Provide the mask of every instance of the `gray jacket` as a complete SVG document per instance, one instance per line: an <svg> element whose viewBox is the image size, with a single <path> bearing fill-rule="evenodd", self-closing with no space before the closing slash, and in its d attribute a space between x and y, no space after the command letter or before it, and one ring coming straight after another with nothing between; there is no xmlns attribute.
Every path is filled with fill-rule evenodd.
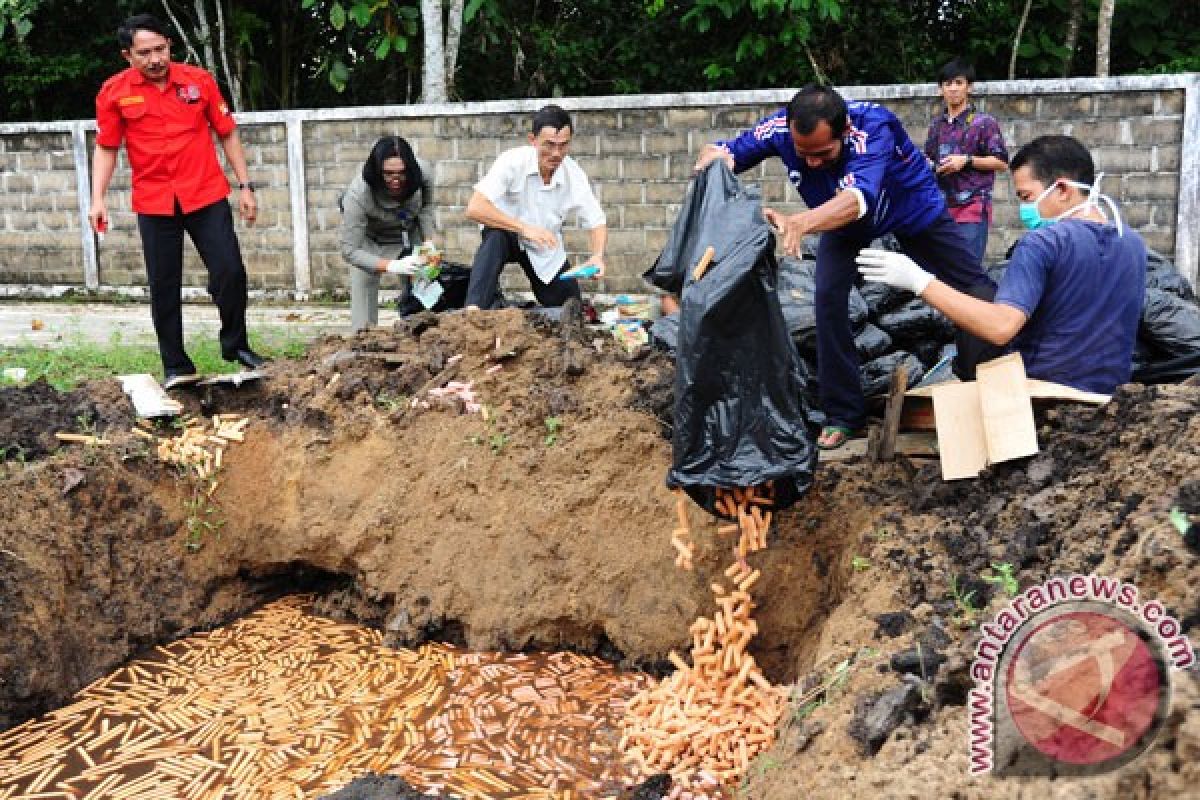
<svg viewBox="0 0 1200 800"><path fill-rule="evenodd" d="M424 180L420 190L403 202L392 200L385 192L373 191L360 175L355 177L340 199L343 214L338 233L340 251L345 259L353 266L370 273L377 273L376 264L380 258L394 259L404 254L406 241L410 247L421 243L434 232L432 201L432 167L424 161L417 159Z"/></svg>

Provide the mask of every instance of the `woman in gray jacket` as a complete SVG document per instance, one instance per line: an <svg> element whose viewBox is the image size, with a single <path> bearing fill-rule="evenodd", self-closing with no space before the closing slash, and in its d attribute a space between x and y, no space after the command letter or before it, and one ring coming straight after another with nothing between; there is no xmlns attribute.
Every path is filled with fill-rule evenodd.
<svg viewBox="0 0 1200 800"><path fill-rule="evenodd" d="M342 219L339 229L339 244L342 255L350 263L351 310L353 330L357 331L378 324L378 294L381 274L389 271L389 264L412 252L413 248L427 240L433 233L431 170L427 164L416 158L409 144L400 136L388 136L377 140L363 167L362 174L354 179L341 197ZM406 292L409 287L409 277L402 279Z"/></svg>

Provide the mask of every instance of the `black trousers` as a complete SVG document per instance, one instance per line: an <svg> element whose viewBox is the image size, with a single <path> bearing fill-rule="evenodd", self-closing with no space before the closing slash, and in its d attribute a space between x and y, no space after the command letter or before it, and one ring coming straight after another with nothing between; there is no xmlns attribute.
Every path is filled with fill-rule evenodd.
<svg viewBox="0 0 1200 800"><path fill-rule="evenodd" d="M241 349L248 349L245 315L247 303L247 276L233 224L231 207L227 201L221 200L189 213L183 213L177 201L173 216L138 214L138 228L142 240L150 293L152 317L165 373L176 374L194 372L196 368L184 348L181 297L183 262L183 237L186 230L208 271L208 290L219 310L221 325L219 336L222 354L231 356Z"/></svg>
<svg viewBox="0 0 1200 800"><path fill-rule="evenodd" d="M818 379L820 402L829 424L857 428L865 423L866 407L859 370L859 359L848 314L848 298L852 286L862 281L854 261L860 250L870 245L873 233L850 227L821 234L815 271L815 308ZM918 234L895 235L903 252L939 279L956 289L989 301L997 288L982 268L978 255L957 224L943 211L940 217ZM958 353L955 372L964 380L973 379L975 364L999 354L1001 350L961 330L957 339Z"/></svg>
<svg viewBox="0 0 1200 800"><path fill-rule="evenodd" d="M509 231L486 227L482 230L482 242L473 259L465 304L485 309L491 308L494 304L500 275L505 265L514 262L520 265L530 283L533 292L539 304L545 307L559 307L572 297L582 298L578 282L574 279L560 280L555 279L548 283L543 283L534 270L526 253L519 245L517 235Z"/></svg>

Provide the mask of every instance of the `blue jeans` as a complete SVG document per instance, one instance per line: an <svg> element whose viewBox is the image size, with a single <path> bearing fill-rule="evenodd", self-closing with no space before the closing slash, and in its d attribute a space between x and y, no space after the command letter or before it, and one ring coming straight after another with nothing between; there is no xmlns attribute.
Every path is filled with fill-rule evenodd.
<svg viewBox="0 0 1200 800"><path fill-rule="evenodd" d="M874 232L857 230L854 225L840 230L822 233L818 247L814 294L817 348L817 367L820 405L827 418L826 425L859 428L865 423L866 415L857 351L848 313L849 292L859 279L855 259L861 249L870 245ZM915 235L895 234L903 252L939 279L956 289L973 294L981 289L995 288L957 223L944 213L929 226Z"/></svg>

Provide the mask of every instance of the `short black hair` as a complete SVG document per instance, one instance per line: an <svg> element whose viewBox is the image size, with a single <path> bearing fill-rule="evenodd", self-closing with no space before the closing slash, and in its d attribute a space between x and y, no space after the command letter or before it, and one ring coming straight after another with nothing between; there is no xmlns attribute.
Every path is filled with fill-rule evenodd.
<svg viewBox="0 0 1200 800"><path fill-rule="evenodd" d="M941 67L938 74L938 84L940 85L960 77L964 78L968 84L973 84L977 75L972 64L960 58L955 58Z"/></svg>
<svg viewBox="0 0 1200 800"><path fill-rule="evenodd" d="M821 121L826 121L835 137L840 137L847 125L847 110L845 102L841 95L832 88L810 83L798 91L787 106L787 121L789 129L793 128L800 134L807 135L813 132Z"/></svg>
<svg viewBox="0 0 1200 800"><path fill-rule="evenodd" d="M146 31L160 35L168 39L172 37L162 21L153 15L146 13L129 16L117 29L117 38L121 49L126 50L132 47L134 35L139 31Z"/></svg>
<svg viewBox="0 0 1200 800"><path fill-rule="evenodd" d="M386 187L382 174L384 161L396 157L401 158L405 166L405 184L400 199L406 200L414 195L422 186L424 178L412 149L408 142L400 136L393 135L382 137L376 142L364 164L362 172L363 179L372 189L384 191Z"/></svg>
<svg viewBox="0 0 1200 800"><path fill-rule="evenodd" d="M550 104L539 109L532 117L532 133L535 137L544 127L549 127L557 131L566 128L573 128L569 114L558 105Z"/></svg>
<svg viewBox="0 0 1200 800"><path fill-rule="evenodd" d="M1085 146L1075 138L1065 135L1045 135L1036 138L1019 149L1010 162L1010 172L1028 165L1034 178L1046 187L1063 178L1089 185L1094 183L1095 171L1093 159Z"/></svg>

